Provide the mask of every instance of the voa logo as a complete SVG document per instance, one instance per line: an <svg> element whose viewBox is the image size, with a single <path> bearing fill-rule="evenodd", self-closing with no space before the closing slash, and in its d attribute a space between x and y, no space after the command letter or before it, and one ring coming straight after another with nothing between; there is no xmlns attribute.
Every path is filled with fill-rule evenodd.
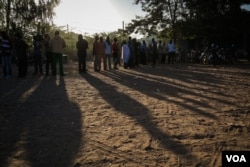
<svg viewBox="0 0 250 167"><path fill-rule="evenodd" d="M222 167L250 167L250 151L222 151Z"/></svg>
<svg viewBox="0 0 250 167"><path fill-rule="evenodd" d="M226 155L227 162L247 162L246 159L244 155Z"/></svg>

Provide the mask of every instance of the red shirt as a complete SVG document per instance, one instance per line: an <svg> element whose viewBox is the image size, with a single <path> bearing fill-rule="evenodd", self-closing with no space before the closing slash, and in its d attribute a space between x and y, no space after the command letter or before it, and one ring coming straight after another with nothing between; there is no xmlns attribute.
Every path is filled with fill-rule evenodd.
<svg viewBox="0 0 250 167"><path fill-rule="evenodd" d="M112 45L112 53L114 54L118 54L119 48L118 49L118 44L115 42L113 42Z"/></svg>

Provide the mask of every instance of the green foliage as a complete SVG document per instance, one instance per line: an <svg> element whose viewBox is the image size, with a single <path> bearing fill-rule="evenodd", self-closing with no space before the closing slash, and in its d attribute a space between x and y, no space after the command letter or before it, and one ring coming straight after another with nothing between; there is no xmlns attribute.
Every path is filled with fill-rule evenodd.
<svg viewBox="0 0 250 167"><path fill-rule="evenodd" d="M162 37L166 37L176 39L188 39L199 38L206 39L208 42L215 41L221 42L226 41L230 42L233 41L239 41L243 36L247 36L250 32L249 28L247 28L247 25L250 21L250 13L241 10L240 6L243 4L249 4L250 0L210 0L208 1L200 0L135 0L135 4L141 5L142 10L147 14L143 17L137 17L131 22L127 28L127 31L132 32L136 32L148 35L157 35Z"/></svg>
<svg viewBox="0 0 250 167"><path fill-rule="evenodd" d="M188 27L189 30L193 30L192 34L194 34L202 38L206 38L210 41L217 41L222 43L224 41L232 42L233 41L237 41L245 35L250 33L250 32L246 27L250 20L249 13L241 10L240 6L245 3L250 3L250 0L219 0L221 1L215 0L206 1L198 0L196 1L186 0L186 5L189 10L192 11L189 17L189 20L187 19L186 25L180 30L184 30ZM195 23L191 27L188 25L189 21Z"/></svg>
<svg viewBox="0 0 250 167"><path fill-rule="evenodd" d="M49 31L49 26L47 26L51 23L54 13L54 9L60 2L60 0L0 0L0 11L1 15L0 24L0 28L5 30L11 33L14 32L19 31L32 33L43 33Z"/></svg>
<svg viewBox="0 0 250 167"><path fill-rule="evenodd" d="M146 13L145 17L138 17L129 24L128 29L131 32L141 32L142 34L153 35L160 35L167 36L170 38L176 39L176 30L175 30L177 22L183 19L181 16L185 12L185 8L184 1L182 0L174 0L176 1L170 0L136 0L134 4L140 4L142 9Z"/></svg>

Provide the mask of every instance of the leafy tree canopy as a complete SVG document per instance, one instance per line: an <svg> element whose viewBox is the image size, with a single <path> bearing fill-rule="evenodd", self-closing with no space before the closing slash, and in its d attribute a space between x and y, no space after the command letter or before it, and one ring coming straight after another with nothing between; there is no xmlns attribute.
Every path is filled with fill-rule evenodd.
<svg viewBox="0 0 250 167"><path fill-rule="evenodd" d="M140 33L148 35L154 34L162 37L166 37L174 39L174 40L179 39L204 38L209 41L214 40L218 41L230 39L234 40L237 38L241 37L245 34L249 34L249 28L247 28L247 25L250 21L250 13L242 10L241 5L250 3L250 0L211 0L207 1L201 0L134 0L135 4L140 5L142 10L147 14L143 17L137 17L128 25L127 30L129 32L133 32Z"/></svg>
<svg viewBox="0 0 250 167"><path fill-rule="evenodd" d="M12 32L13 31L19 31L28 32L37 31L40 33L47 30L49 26L49 22L50 24L54 15L54 9L60 2L60 0L0 0L0 11L1 15L0 20L0 25L1 29Z"/></svg>

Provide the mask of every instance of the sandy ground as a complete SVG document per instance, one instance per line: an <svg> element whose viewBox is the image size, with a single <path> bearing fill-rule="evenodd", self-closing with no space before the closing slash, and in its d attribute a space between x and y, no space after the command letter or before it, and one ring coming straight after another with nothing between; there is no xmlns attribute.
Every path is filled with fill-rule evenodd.
<svg viewBox="0 0 250 167"><path fill-rule="evenodd" d="M112 167L221 167L221 150L250 150L250 65L240 65L217 67L195 64L185 64L159 65L155 68L144 66L133 69L124 69L105 71L99 73L93 72L92 63L88 64L89 70L87 74L78 74L77 63L71 62L65 65L66 77L55 76L31 76L33 68L31 66L29 76L25 79L18 79L15 69L12 79L0 79L0 167Z"/></svg>

